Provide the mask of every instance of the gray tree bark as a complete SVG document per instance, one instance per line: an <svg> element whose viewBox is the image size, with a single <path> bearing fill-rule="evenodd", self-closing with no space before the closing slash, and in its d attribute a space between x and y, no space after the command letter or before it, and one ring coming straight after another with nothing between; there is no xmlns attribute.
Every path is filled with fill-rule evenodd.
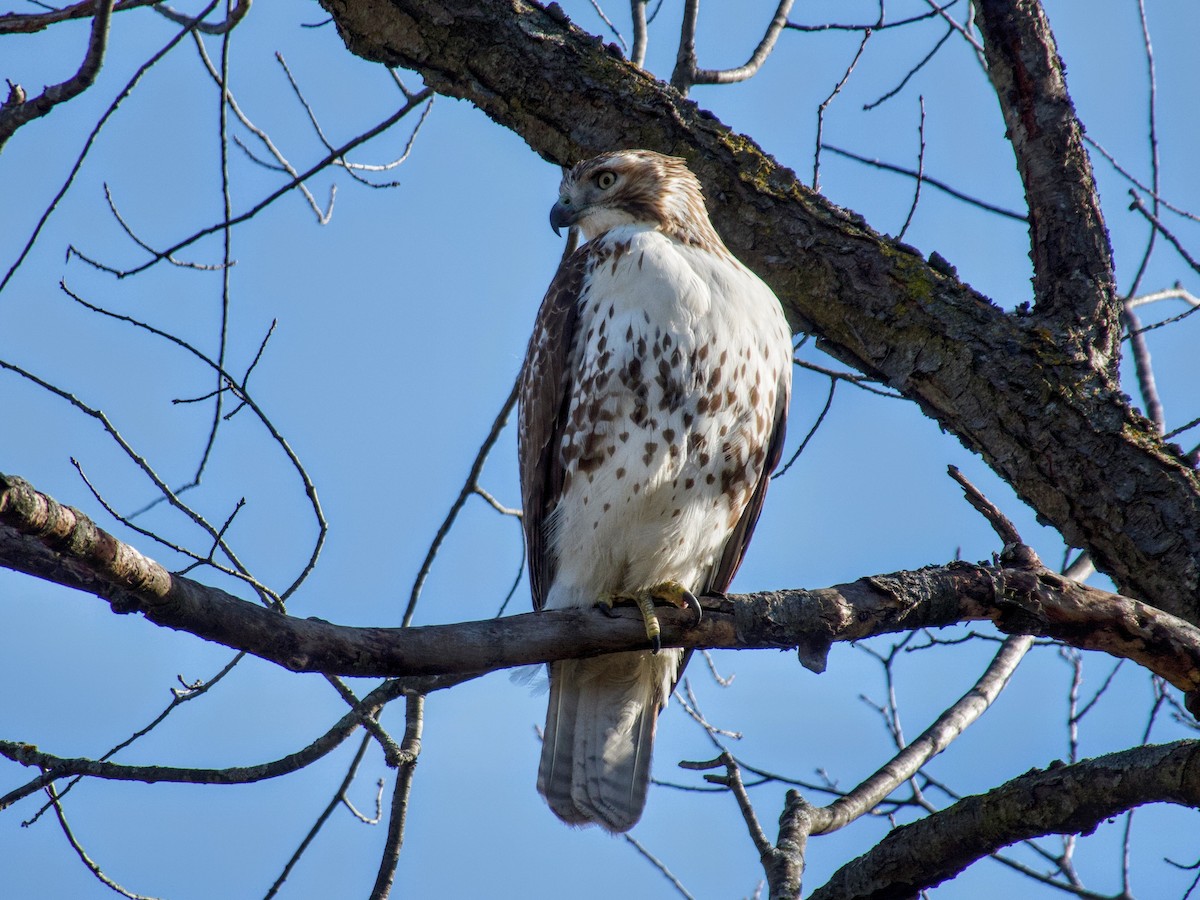
<svg viewBox="0 0 1200 900"><path fill-rule="evenodd" d="M978 5L991 73L1013 141L1030 206L1036 304L1031 311L1006 311L958 280L948 265L927 263L911 249L873 231L862 219L811 192L760 148L621 57L614 47L572 26L558 8L520 0L322 0L351 51L365 58L415 70L439 93L469 100L551 162L567 164L614 147L645 147L685 157L704 183L714 221L729 246L774 288L795 328L813 333L830 354L898 389L983 459L1074 546L1085 547L1125 593L1191 621L1200 623L1200 479L1177 446L1162 444L1149 421L1132 409L1116 383L1116 330L1109 248L1073 110L1045 18L1034 0L992 0Z"/></svg>

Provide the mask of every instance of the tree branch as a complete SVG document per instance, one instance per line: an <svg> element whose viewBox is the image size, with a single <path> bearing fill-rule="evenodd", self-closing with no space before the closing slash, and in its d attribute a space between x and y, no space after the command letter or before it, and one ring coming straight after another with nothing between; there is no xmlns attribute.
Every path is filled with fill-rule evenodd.
<svg viewBox="0 0 1200 900"><path fill-rule="evenodd" d="M69 101L92 85L103 63L114 0L96 0L92 5L94 13L86 52L80 66L72 77L56 85L46 87L40 95L28 100L19 86L10 84L9 98L0 106L0 149L15 131L23 125L50 112L56 105Z"/></svg>
<svg viewBox="0 0 1200 900"><path fill-rule="evenodd" d="M982 795L966 798L946 809L893 831L872 850L843 867L823 886L812 893L811 900L853 900L863 898L909 897L957 875L974 861L1007 845L1047 834L1089 833L1106 819L1145 803L1166 802L1195 807L1200 805L1200 741L1190 740L1165 745L1140 747L1069 765L1053 764L1045 770L1036 769Z"/></svg>
<svg viewBox="0 0 1200 900"><path fill-rule="evenodd" d="M673 86L686 96L690 87L697 84L729 84L747 80L756 74L772 51L779 36L786 24L794 0L780 0L777 10L762 39L745 64L733 68L718 70L698 68L694 45L696 22L698 16L699 0L687 0L681 34L681 43L676 65L671 81Z"/></svg>
<svg viewBox="0 0 1200 900"><path fill-rule="evenodd" d="M118 613L141 613L148 621L247 652L292 670L351 676L428 676L473 674L521 665L649 647L640 612L631 608L607 616L595 609L562 610L450 625L409 628L347 627L313 619L299 619L174 574L98 527L79 511L61 505L17 477L0 475L0 565L101 597ZM779 591L705 599L705 618L695 625L690 611L667 608L660 613L663 647L741 649L798 648L802 663L821 672L833 642L859 640L869 636L988 618L1003 632L1051 636L1083 649L1099 650L1137 662L1185 692L1194 713L1200 706L1200 629L1145 604L1076 583L1027 561L1037 557L1019 544L992 566L962 563L869 577L824 589Z"/></svg>
<svg viewBox="0 0 1200 900"><path fill-rule="evenodd" d="M686 157L704 185L715 223L732 250L765 278L782 300L793 327L818 334L823 350L902 392L983 459L1074 546L1085 547L1123 591L1182 617L1200 622L1200 477L1104 379L1082 378L1076 362L1040 318L1004 312L958 281L944 261L927 264L910 249L872 232L861 219L815 196L746 137L734 134L714 118L571 24L556 3L545 8L525 0L395 0L382 6L366 0L324 0L350 50L365 58L416 70L438 93L469 100L503 126L521 135L537 153L560 166L617 147L645 147ZM1044 428L1049 409L1055 427Z"/></svg>
<svg viewBox="0 0 1200 900"><path fill-rule="evenodd" d="M1024 186L1029 211L1031 252L1037 309L1045 321L1054 323L1065 350L1081 355L1088 369L1115 381L1119 350L1119 310L1112 269L1112 254L1080 125L1067 90L1063 68L1047 18L1038 0L979 0L975 4L977 22L983 34L989 76L995 89Z"/></svg>

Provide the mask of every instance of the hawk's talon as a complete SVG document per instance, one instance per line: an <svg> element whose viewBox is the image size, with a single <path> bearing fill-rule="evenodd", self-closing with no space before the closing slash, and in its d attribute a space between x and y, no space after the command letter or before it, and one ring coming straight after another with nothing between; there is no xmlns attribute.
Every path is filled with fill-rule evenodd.
<svg viewBox="0 0 1200 900"><path fill-rule="evenodd" d="M680 583L675 581L665 581L639 592L632 594L605 593L596 604L608 617L614 617L613 608L617 603L630 602L636 605L643 618L646 635L652 646L652 652L656 654L661 651L661 627L654 607L657 600L684 609L689 609L696 615L691 627L695 627L702 619L703 611L697 597Z"/></svg>
<svg viewBox="0 0 1200 900"><path fill-rule="evenodd" d="M636 594L633 598L642 615L645 627L646 634L652 645L652 653L657 654L661 649L661 628L654 607L655 594L649 592Z"/></svg>

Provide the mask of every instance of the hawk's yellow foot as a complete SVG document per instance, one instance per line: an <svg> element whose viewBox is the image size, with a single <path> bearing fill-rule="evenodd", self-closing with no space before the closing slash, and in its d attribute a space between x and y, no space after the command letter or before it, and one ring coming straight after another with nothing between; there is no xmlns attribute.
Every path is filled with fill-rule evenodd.
<svg viewBox="0 0 1200 900"><path fill-rule="evenodd" d="M658 653L661 648L661 629L654 606L656 600L682 608L690 608L695 612L697 624L702 617L702 609L695 595L680 583L669 579L638 593L628 595L614 594L605 595L600 604L609 609L618 601L626 601L634 603L641 613L644 621L646 634L653 646L653 652Z"/></svg>

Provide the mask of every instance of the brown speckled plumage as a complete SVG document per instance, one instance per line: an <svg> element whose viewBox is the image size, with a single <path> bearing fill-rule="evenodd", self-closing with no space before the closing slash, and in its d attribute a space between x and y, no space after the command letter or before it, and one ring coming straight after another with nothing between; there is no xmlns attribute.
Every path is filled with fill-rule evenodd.
<svg viewBox="0 0 1200 900"><path fill-rule="evenodd" d="M580 163L565 174L550 222L578 226L588 242L562 264L539 311L522 376L518 430L522 492L532 591L536 609L590 606L613 594L630 595L669 580L697 593L726 590L740 563L761 508L770 472L780 457L790 387L791 343L783 313L770 290L730 254L708 220L699 183L681 160L646 151L620 151ZM538 786L557 816L573 824L595 823L616 832L634 825L644 806L655 723L686 660L680 651L626 653L551 665L551 699Z"/></svg>

